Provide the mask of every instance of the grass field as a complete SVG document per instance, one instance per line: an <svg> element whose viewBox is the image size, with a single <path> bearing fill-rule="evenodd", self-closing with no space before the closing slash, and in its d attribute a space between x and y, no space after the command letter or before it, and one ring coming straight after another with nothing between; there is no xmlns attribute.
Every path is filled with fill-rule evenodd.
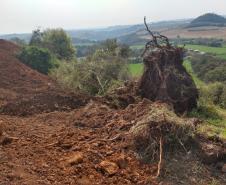
<svg viewBox="0 0 226 185"><path fill-rule="evenodd" d="M185 60L183 63L183 64L187 71L192 77L195 83L198 88L205 85L205 83L198 78L195 74L192 68L191 62L189 60Z"/></svg>
<svg viewBox="0 0 226 185"><path fill-rule="evenodd" d="M209 118L202 117L202 112L201 114L194 111L191 113L189 114L193 117L196 117L201 119L202 121L203 119L202 125L201 123L198 127L198 132L206 134L209 136L213 136L216 135L220 137L221 138L226 139L226 110L214 105L210 105L206 104L205 109L209 109L213 111L213 113L211 112L207 112L204 114L208 114L210 115L214 113L215 114L217 114L217 117L213 117L209 116Z"/></svg>
<svg viewBox="0 0 226 185"><path fill-rule="evenodd" d="M220 47L213 47L198 45L186 45L185 48L190 49L202 51L208 53L214 54L219 57L225 59L226 59L226 46Z"/></svg>
<svg viewBox="0 0 226 185"><path fill-rule="evenodd" d="M129 48L134 49L142 49L146 46L142 45L133 45Z"/></svg>
<svg viewBox="0 0 226 185"><path fill-rule="evenodd" d="M137 63L139 64L129 64L129 70L131 73L133 77L138 77L142 75L143 69L143 64L141 63Z"/></svg>

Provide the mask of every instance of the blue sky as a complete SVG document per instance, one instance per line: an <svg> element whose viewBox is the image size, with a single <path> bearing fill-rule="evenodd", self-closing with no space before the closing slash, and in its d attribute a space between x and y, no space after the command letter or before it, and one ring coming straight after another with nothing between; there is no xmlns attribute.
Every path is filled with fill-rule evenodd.
<svg viewBox="0 0 226 185"><path fill-rule="evenodd" d="M226 14L226 0L0 0L0 5L1 9L0 14L0 19L1 25L0 30L0 34L7 33L13 33L30 32L34 29L40 26L42 28L48 28L61 27L65 29L74 29L87 28L102 27L116 25L123 25L141 23L145 15L152 21L157 21L178 19L195 17L207 12L212 12L220 14Z"/></svg>

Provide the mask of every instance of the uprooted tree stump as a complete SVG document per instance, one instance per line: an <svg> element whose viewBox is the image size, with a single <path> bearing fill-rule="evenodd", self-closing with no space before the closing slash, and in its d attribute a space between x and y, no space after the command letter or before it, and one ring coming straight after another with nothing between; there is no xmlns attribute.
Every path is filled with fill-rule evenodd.
<svg viewBox="0 0 226 185"><path fill-rule="evenodd" d="M139 94L143 97L147 98L153 101L161 101L172 105L177 113L183 113L192 109L197 105L198 92L194 82L193 81L191 76L187 72L183 65L183 61L184 49L172 46L169 42L168 38L160 34L156 35L152 32L151 32L146 23L146 18L144 22L146 26L147 30L152 36L152 40L146 44L146 48L143 54L144 72L139 84Z"/></svg>

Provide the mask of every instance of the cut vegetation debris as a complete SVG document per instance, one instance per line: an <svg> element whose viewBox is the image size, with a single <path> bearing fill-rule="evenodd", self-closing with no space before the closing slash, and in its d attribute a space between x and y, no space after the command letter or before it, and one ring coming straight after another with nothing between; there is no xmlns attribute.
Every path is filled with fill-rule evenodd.
<svg viewBox="0 0 226 185"><path fill-rule="evenodd" d="M143 160L147 162L154 161L159 159L159 167L157 175L159 177L162 166L162 159L165 154L170 151L175 153L182 149L187 153L190 147L186 149L187 144L191 141L191 138L194 133L194 129L196 124L197 124L197 120L192 119L188 120L180 118L165 104L152 104L149 109L150 109L148 113L139 121L131 129L132 139L135 150Z"/></svg>

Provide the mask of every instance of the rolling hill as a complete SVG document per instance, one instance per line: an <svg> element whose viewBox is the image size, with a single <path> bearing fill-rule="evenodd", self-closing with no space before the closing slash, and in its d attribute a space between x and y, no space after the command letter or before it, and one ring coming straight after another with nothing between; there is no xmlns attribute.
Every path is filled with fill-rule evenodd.
<svg viewBox="0 0 226 185"><path fill-rule="evenodd" d="M207 14L202 15L198 17L191 22L188 27L193 27L210 26L226 26L226 18L225 18L222 16L215 14L211 13L207 13Z"/></svg>

